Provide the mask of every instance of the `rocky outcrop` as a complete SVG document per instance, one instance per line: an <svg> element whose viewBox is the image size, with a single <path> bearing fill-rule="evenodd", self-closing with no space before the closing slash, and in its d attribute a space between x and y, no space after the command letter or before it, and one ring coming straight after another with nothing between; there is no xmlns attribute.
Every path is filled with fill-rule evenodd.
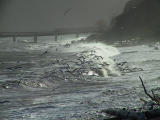
<svg viewBox="0 0 160 120"><path fill-rule="evenodd" d="M130 0L126 5L124 10L122 14L116 17L112 20L112 25L111 29L104 33L100 35L98 35L98 38L102 40L112 41L119 40L126 40L135 39L143 41L146 40L156 40L160 39L160 0Z"/></svg>

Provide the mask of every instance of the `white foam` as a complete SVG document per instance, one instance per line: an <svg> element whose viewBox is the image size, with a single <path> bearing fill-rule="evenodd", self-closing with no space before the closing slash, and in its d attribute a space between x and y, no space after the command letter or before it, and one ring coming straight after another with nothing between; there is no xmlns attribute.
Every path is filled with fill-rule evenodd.
<svg viewBox="0 0 160 120"><path fill-rule="evenodd" d="M95 55L97 56L101 56L103 59L95 61L95 63L105 63L109 64L108 66L101 69L101 72L103 72L102 75L103 73L103 77L107 77L109 75L120 75L120 74L115 68L115 63L112 59L111 57L115 56L116 55L120 54L120 53L117 48L101 43L81 43L79 44L75 44L70 46L69 48L65 48L64 51L65 52L74 52L79 53L84 51L88 51L88 52L92 50L93 50Z"/></svg>

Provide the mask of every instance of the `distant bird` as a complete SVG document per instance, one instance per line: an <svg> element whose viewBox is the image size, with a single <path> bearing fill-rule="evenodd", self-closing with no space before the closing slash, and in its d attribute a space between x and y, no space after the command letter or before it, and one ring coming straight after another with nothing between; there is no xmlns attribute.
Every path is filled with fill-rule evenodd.
<svg viewBox="0 0 160 120"><path fill-rule="evenodd" d="M67 9L64 13L64 15L66 15L73 9L71 8Z"/></svg>
<svg viewBox="0 0 160 120"><path fill-rule="evenodd" d="M0 105L1 104L9 103L11 101L5 100L4 101L0 101Z"/></svg>
<svg viewBox="0 0 160 120"><path fill-rule="evenodd" d="M47 54L49 52L47 51L46 51L42 53L41 56Z"/></svg>

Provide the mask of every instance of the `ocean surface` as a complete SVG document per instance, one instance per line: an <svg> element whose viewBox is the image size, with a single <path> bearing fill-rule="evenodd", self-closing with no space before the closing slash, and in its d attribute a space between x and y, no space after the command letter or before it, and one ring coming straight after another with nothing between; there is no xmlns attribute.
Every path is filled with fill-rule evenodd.
<svg viewBox="0 0 160 120"><path fill-rule="evenodd" d="M89 34L83 34L78 38L74 35L59 36L58 41L54 41L54 37L39 37L38 43L33 43L31 38L17 38L17 42L14 43L11 38L0 38L0 119L3 120L75 120L95 118L99 119L106 116L99 111L109 108L124 108L133 109L142 107L143 105L140 99L150 100L144 93L143 88L139 79L140 75L148 91L155 88L155 92L159 92L160 88L160 47L158 43L151 45L141 45L117 47L113 45L108 45L96 42L90 43L86 42L85 39Z"/></svg>

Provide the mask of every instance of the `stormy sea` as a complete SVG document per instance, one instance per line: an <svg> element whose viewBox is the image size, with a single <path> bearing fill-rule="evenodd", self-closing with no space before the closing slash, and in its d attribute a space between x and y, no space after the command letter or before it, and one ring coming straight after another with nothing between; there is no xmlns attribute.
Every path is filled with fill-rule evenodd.
<svg viewBox="0 0 160 120"><path fill-rule="evenodd" d="M99 120L104 118L107 116L99 111L109 108L126 108L131 109L140 108L144 105L140 99L148 100L149 99L145 94L139 78L140 75L143 80L145 85L148 90L154 89L159 90L160 70L160 47L159 43L148 45L147 44L123 46L109 45L98 42L88 42L84 40L90 35L88 34L82 34L77 38L73 35L68 35L60 36L56 42L53 37L38 37L38 43L33 43L31 38L22 37L18 38L16 42L13 42L11 38L0 38L0 119L3 120L88 120L92 119Z"/></svg>

